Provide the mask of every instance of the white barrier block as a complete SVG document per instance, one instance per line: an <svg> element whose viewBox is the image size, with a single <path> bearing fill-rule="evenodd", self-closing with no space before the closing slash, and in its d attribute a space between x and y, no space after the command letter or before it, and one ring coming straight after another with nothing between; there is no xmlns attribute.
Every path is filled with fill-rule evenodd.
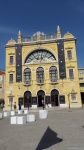
<svg viewBox="0 0 84 150"><path fill-rule="evenodd" d="M32 115L27 115L27 122L34 122L35 120L35 115L31 114Z"/></svg>
<svg viewBox="0 0 84 150"><path fill-rule="evenodd" d="M10 111L10 115L12 116L15 115L15 111Z"/></svg>
<svg viewBox="0 0 84 150"><path fill-rule="evenodd" d="M39 118L42 119L47 118L48 112L48 110L39 110Z"/></svg>
<svg viewBox="0 0 84 150"><path fill-rule="evenodd" d="M12 116L14 117L10 117L10 124L17 124L17 116Z"/></svg>
<svg viewBox="0 0 84 150"><path fill-rule="evenodd" d="M29 111L28 110L24 110L24 114L28 114Z"/></svg>
<svg viewBox="0 0 84 150"><path fill-rule="evenodd" d="M22 114L22 110L18 110L18 114Z"/></svg>
<svg viewBox="0 0 84 150"><path fill-rule="evenodd" d="M6 117L10 115L10 112L3 112L3 116Z"/></svg>
<svg viewBox="0 0 84 150"><path fill-rule="evenodd" d="M0 119L4 118L3 117L2 113L0 113Z"/></svg>
<svg viewBox="0 0 84 150"><path fill-rule="evenodd" d="M26 116L17 116L17 124L25 124L26 122Z"/></svg>

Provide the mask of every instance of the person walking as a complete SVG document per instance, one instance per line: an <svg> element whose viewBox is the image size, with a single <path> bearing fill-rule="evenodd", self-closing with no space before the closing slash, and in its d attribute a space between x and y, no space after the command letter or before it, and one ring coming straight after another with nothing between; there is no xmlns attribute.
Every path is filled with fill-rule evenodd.
<svg viewBox="0 0 84 150"><path fill-rule="evenodd" d="M42 99L42 103L43 109L44 111L44 99Z"/></svg>
<svg viewBox="0 0 84 150"><path fill-rule="evenodd" d="M14 102L14 109L16 113L16 102Z"/></svg>

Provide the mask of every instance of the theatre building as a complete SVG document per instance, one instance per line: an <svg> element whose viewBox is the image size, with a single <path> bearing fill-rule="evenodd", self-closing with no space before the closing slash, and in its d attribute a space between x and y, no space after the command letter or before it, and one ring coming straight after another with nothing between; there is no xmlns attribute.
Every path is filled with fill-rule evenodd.
<svg viewBox="0 0 84 150"><path fill-rule="evenodd" d="M50 34L48 35L42 32L37 32L31 36L29 37L23 37L20 31L19 30L18 37L17 43L14 39L10 39L6 45L5 44L6 54L6 71L5 69L6 75L5 97L5 108L9 108L10 110L10 105L16 102L16 103L18 107L19 102L22 103L22 108L26 108L29 106L33 108L42 107L42 98L43 100L44 98L45 106L48 101L50 107L65 107L69 108L80 107L82 106L81 102L80 89L79 83L78 70L76 52L76 39L71 33L67 32L62 38L61 33L59 26L57 26L57 30L55 34Z"/></svg>

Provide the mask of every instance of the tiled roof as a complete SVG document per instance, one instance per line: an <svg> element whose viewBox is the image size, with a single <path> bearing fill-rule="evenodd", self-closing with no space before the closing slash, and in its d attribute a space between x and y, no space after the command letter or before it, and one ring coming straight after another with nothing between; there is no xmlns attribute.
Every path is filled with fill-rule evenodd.
<svg viewBox="0 0 84 150"><path fill-rule="evenodd" d="M6 74L5 73L5 71L1 70L0 71L0 75Z"/></svg>

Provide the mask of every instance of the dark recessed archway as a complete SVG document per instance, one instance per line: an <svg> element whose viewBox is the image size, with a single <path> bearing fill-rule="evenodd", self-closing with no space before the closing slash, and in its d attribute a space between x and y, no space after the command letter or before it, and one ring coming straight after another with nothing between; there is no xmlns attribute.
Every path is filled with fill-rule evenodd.
<svg viewBox="0 0 84 150"><path fill-rule="evenodd" d="M43 106L42 103L42 99L46 100L45 99L45 92L43 90L39 90L37 93L38 101L38 107L42 107Z"/></svg>
<svg viewBox="0 0 84 150"><path fill-rule="evenodd" d="M51 92L51 105L54 106L59 106L59 102L58 98L59 92L57 89L53 89Z"/></svg>
<svg viewBox="0 0 84 150"><path fill-rule="evenodd" d="M31 93L30 91L26 91L24 94L24 107L30 107L28 106L32 107L31 106L32 101L31 98L32 100Z"/></svg>

